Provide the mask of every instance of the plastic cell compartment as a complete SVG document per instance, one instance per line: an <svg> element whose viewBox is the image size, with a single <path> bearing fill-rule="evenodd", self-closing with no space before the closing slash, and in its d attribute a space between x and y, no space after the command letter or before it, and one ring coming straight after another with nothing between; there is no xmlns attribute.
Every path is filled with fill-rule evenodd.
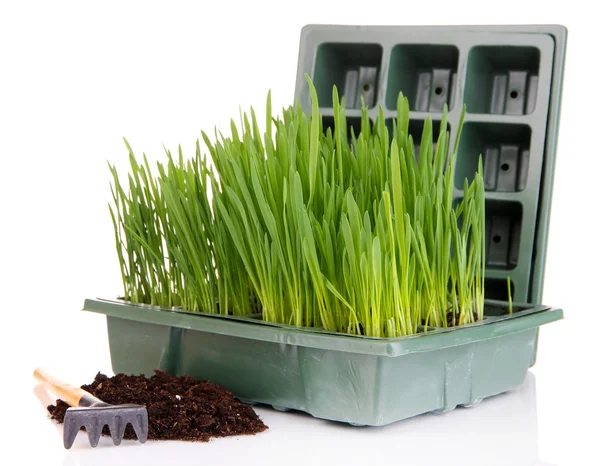
<svg viewBox="0 0 600 466"><path fill-rule="evenodd" d="M531 128L527 125L515 123L494 123L469 121L464 125L459 148L459 161L456 168L457 172L456 182L458 189L462 188L462 182L466 177L470 181L477 168L480 154L482 158L485 177L485 191L508 192L517 192L525 190L530 162Z"/></svg>
<svg viewBox="0 0 600 466"><path fill-rule="evenodd" d="M316 58L319 65L314 76L314 81L318 94L322 96L322 106L332 107L332 91L334 84L337 88L341 98L344 96L347 108L361 108L361 96L368 107L373 107L377 100L377 93L381 67L382 49L378 44L324 43L319 45Z"/></svg>
<svg viewBox="0 0 600 466"><path fill-rule="evenodd" d="M346 118L346 135L349 143L352 144L352 133L357 139L360 134L362 122L360 116L351 116ZM334 118L333 116L327 116L322 119L323 132L326 133L330 128L332 135L335 129ZM370 120L369 122L372 128L373 122Z"/></svg>
<svg viewBox="0 0 600 466"><path fill-rule="evenodd" d="M388 86L386 96L386 107L393 110L397 108L397 101L396 97L401 90L413 104L414 111L433 112L442 112L444 105L453 106L453 100L456 83L459 51L455 45L409 44L398 44L391 51Z"/></svg>
<svg viewBox="0 0 600 466"><path fill-rule="evenodd" d="M421 141L425 123L425 119L420 119L412 118L409 124L409 134L412 136L416 159L419 160ZM441 123L440 119L432 119L433 152L435 151L437 146L436 142L439 136ZM388 118L385 122L391 139L393 134L393 118ZM452 134L451 124L447 124L447 128L446 128L450 135Z"/></svg>
<svg viewBox="0 0 600 466"><path fill-rule="evenodd" d="M505 301L507 297L508 288L507 279L491 278L486 278L484 285L488 299L497 300L501 300ZM514 285L511 280L510 285L511 295L514 294Z"/></svg>
<svg viewBox="0 0 600 466"><path fill-rule="evenodd" d="M519 260L522 220L522 213L521 204L514 202L510 203L494 201L486 201L486 267L492 269L504 269L509 270L517 267Z"/></svg>
<svg viewBox="0 0 600 466"><path fill-rule="evenodd" d="M456 134L464 105L467 111L455 168L455 200L461 199L465 179L472 180L481 155L484 168L486 195L489 255L485 274L492 284L488 289L488 297L508 299L507 276L512 281L514 301L539 303L542 294L548 229L567 30L561 26L343 26L309 25L302 29L295 96L306 109L311 104L304 74L313 77L324 119L333 119L331 95L333 84L337 85L343 95L350 96L347 116L359 118L361 83L368 79L368 95L364 95L371 121L375 121L381 106L390 133L396 112L398 93L402 92L409 100L411 108L411 131L418 152L423 123L426 116L431 114L435 138L444 107L449 109L450 147L454 147Z"/></svg>
<svg viewBox="0 0 600 466"><path fill-rule="evenodd" d="M512 115L521 115L530 114L535 111L540 69L540 49L534 46L499 46L475 46L469 51L467 74L465 89L465 101L471 112L476 113L482 113Z"/></svg>

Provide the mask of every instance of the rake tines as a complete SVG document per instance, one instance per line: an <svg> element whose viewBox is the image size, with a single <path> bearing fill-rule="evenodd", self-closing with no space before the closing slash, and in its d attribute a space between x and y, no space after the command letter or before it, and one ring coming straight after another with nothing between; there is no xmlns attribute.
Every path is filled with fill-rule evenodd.
<svg viewBox="0 0 600 466"><path fill-rule="evenodd" d="M124 405L87 408L71 408L67 409L64 420L64 445L67 450L71 447L81 427L85 427L91 447L96 447L102 434L103 426L108 426L114 445L120 445L127 424L131 424L139 441L143 443L147 440L148 430L148 418L146 408L141 405Z"/></svg>

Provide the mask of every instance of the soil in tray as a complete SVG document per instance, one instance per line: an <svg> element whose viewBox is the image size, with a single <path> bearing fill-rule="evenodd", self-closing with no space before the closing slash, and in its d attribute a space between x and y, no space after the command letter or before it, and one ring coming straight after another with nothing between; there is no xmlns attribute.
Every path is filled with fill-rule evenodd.
<svg viewBox="0 0 600 466"><path fill-rule="evenodd" d="M134 403L146 406L149 419L148 439L167 440L207 441L212 437L254 434L264 431L268 428L260 419L251 406L242 403L235 399L230 392L215 384L205 381L200 381L188 376L173 376L161 371L156 371L152 377L118 374L113 377L98 373L91 384L81 387L106 402L113 404ZM48 406L51 417L61 423L69 406L61 400L57 400L57 404ZM127 425L123 438L130 439L137 439L131 425ZM108 427L104 426L103 435L109 435Z"/></svg>

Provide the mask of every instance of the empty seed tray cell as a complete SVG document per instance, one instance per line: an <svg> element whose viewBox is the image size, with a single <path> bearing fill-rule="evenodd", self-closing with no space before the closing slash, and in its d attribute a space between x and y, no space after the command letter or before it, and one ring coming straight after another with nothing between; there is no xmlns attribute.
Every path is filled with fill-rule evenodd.
<svg viewBox="0 0 600 466"><path fill-rule="evenodd" d="M340 90L340 95L345 97L347 108L361 108L361 97L368 107L372 107L377 103L378 84L381 71L382 47L377 44L363 44L341 43L339 44L326 44L320 49L317 59L319 64L317 74L317 92L324 97L323 104L332 106L332 99L331 90L334 85Z"/></svg>
<svg viewBox="0 0 600 466"><path fill-rule="evenodd" d="M412 107L415 111L430 112L441 112L446 104L452 109L456 85L459 51L457 47L453 45L414 44L398 44L391 51L388 78L388 85L386 97L386 106L390 109L396 109L396 96L402 91L412 103Z"/></svg>
<svg viewBox="0 0 600 466"><path fill-rule="evenodd" d="M310 103L305 74L310 75L315 84L324 118L333 119L331 92L335 84L340 94L349 98L348 119L359 117L361 95L369 109L369 115L374 122L381 106L390 133L400 91L409 99L411 110L411 131L417 155L424 119L431 114L435 138L445 105L449 109L450 144L453 148L464 104L467 112L460 142L455 170L455 199L461 199L464 180L474 178L480 155L483 161L487 204L488 252L486 275L490 280L502 280L506 286L507 275L513 285L513 299L523 302L539 302L541 298L560 103L567 30L561 26L409 26L341 26L309 25L302 30L295 95L307 109ZM489 288L494 298L508 299L507 286Z"/></svg>

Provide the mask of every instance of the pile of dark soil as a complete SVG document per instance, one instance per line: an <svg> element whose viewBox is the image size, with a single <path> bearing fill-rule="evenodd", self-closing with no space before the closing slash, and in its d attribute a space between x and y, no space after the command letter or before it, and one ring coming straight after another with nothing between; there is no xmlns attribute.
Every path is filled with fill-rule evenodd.
<svg viewBox="0 0 600 466"><path fill-rule="evenodd" d="M148 412L149 424L148 439L163 440L207 441L212 437L255 434L268 429L251 407L236 400L230 392L210 382L197 380L188 376L176 377L161 371L156 371L152 377L118 374L111 378L98 372L93 383L80 387L106 402L112 404L134 403L146 406ZM52 418L62 424L66 410L70 406L58 399L56 405L51 405L47 408ZM131 425L127 425L123 438L130 439L137 439ZM103 435L109 435L108 427L104 426Z"/></svg>

